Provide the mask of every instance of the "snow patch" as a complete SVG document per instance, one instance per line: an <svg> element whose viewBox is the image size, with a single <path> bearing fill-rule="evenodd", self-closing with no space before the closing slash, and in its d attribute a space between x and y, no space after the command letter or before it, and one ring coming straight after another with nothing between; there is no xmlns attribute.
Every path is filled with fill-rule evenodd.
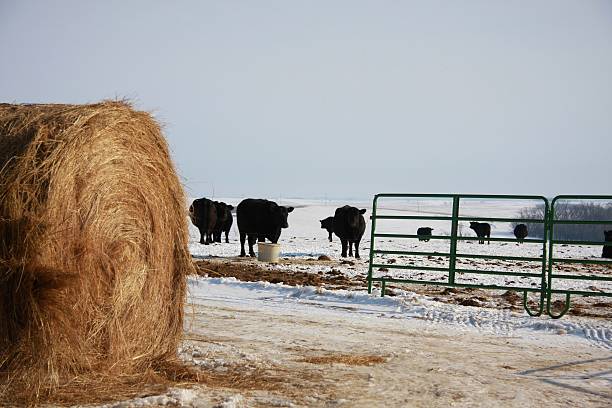
<svg viewBox="0 0 612 408"><path fill-rule="evenodd" d="M544 335L554 335L548 341L586 340L599 348L612 349L612 323L607 321L596 321L587 319L553 320L547 317L536 318L523 314L502 310L448 304L432 300L424 296L406 291L395 297L382 297L369 294L365 291L339 290L330 290L312 287L297 287L266 282L242 282L232 278L214 278L190 277L189 282L190 301L194 303L213 302L217 301L249 308L267 308L286 313L297 310L315 315L336 314L340 313L354 319L373 318L417 319L439 326L449 325L461 330L477 330L488 334L505 335L519 335L523 337L537 339Z"/></svg>

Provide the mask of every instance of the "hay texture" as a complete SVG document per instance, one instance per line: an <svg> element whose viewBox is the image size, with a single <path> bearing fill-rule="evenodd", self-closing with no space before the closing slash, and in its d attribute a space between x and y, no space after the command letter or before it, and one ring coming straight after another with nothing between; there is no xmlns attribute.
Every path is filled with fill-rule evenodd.
<svg viewBox="0 0 612 408"><path fill-rule="evenodd" d="M90 105L0 105L0 404L22 393L27 403L44 399L71 382L82 385L91 380L163 370L165 364L175 360L182 329L186 276L193 268L187 248L186 201L159 127L149 114L135 111L124 102L104 102Z"/></svg>

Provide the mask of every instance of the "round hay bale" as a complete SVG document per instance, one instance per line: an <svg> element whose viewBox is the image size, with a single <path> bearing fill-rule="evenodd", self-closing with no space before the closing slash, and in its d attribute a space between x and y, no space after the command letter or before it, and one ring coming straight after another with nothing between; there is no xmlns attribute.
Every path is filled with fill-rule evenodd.
<svg viewBox="0 0 612 408"><path fill-rule="evenodd" d="M159 126L148 113L135 111L124 102L104 102L90 105L18 105L0 104L0 397L27 388L28 394L38 398L77 378L129 375L147 370L163 370L164 364L175 359L182 331L186 276L194 270L187 247L186 201Z"/></svg>

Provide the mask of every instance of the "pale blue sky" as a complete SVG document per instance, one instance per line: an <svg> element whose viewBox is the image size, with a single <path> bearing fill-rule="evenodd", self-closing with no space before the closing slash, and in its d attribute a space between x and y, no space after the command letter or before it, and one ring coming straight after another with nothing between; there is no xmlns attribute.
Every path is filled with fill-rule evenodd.
<svg viewBox="0 0 612 408"><path fill-rule="evenodd" d="M571 0L393 1L87 1L0 1L0 101L91 103L107 98L130 98L138 108L151 111L163 122L176 164L191 196L215 196L367 198L377 192L428 192L558 194L565 193L612 193L612 1Z"/></svg>

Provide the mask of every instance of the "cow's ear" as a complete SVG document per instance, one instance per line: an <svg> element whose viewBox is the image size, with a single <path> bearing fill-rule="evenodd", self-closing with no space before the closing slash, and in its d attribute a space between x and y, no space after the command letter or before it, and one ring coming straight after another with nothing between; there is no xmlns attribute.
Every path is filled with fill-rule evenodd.
<svg viewBox="0 0 612 408"><path fill-rule="evenodd" d="M235 208L231 205L227 205L227 207L230 211L234 209Z"/></svg>
<svg viewBox="0 0 612 408"><path fill-rule="evenodd" d="M278 205L274 202L270 201L268 204L268 210L272 212L274 211L277 206Z"/></svg>
<svg viewBox="0 0 612 408"><path fill-rule="evenodd" d="M294 207L287 207L287 209L288 213L292 212L294 209Z"/></svg>
<svg viewBox="0 0 612 408"><path fill-rule="evenodd" d="M366 209L360 209L359 212L360 214L364 214L366 211Z"/></svg>

